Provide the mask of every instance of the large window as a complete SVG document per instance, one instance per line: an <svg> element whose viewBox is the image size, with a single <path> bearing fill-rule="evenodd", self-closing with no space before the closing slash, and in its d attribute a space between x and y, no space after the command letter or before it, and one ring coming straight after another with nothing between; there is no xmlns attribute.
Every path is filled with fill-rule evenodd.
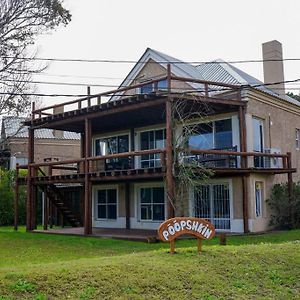
<svg viewBox="0 0 300 300"><path fill-rule="evenodd" d="M96 156L101 156L111 154L115 154L120 153L129 152L129 136L127 133L126 135L122 135L104 138L102 138L95 140L95 152ZM107 159L106 162L106 169L124 169L129 167L129 159L127 158L116 158L112 159Z"/></svg>
<svg viewBox="0 0 300 300"><path fill-rule="evenodd" d="M226 119L207 123L203 123L196 125L191 126L190 129L192 133L189 138L188 143L190 148L199 149L224 149L232 147L232 124L231 119Z"/></svg>
<svg viewBox="0 0 300 300"><path fill-rule="evenodd" d="M157 221L161 221L165 219L165 203L164 188L162 187L144 187L139 189L140 209L140 220Z"/></svg>
<svg viewBox="0 0 300 300"><path fill-rule="evenodd" d="M262 215L262 209L263 191L263 186L262 182L255 182L255 209L256 217L261 217Z"/></svg>
<svg viewBox="0 0 300 300"><path fill-rule="evenodd" d="M100 189L102 190L97 190L96 197L96 215L97 219L113 219L113 220L117 218L117 190L115 189Z"/></svg>
<svg viewBox="0 0 300 300"><path fill-rule="evenodd" d="M140 149L142 150L157 149L161 149L165 148L165 137L166 133L164 129L159 129L161 130L154 130L142 132L140 134ZM141 158L141 168L146 168L157 167L161 166L160 155L161 154L150 154L148 155L142 155Z"/></svg>
<svg viewBox="0 0 300 300"><path fill-rule="evenodd" d="M230 201L229 184L223 183L225 184L214 184L200 185L195 189L194 194L194 216L197 217L206 219L213 223L216 229L230 229Z"/></svg>
<svg viewBox="0 0 300 300"><path fill-rule="evenodd" d="M161 80L155 83L146 84L140 88L140 93L143 94L147 94L153 92L157 90L166 90L167 88L167 80Z"/></svg>

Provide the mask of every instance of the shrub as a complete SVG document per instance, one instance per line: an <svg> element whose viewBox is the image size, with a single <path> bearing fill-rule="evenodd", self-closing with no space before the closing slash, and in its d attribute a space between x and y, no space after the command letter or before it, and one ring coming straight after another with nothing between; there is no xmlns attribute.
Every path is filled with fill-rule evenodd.
<svg viewBox="0 0 300 300"><path fill-rule="evenodd" d="M13 208L14 201L14 197L15 175L15 170L0 170L0 225L12 225L14 218L14 206ZM25 224L25 217L26 211L25 213L26 194L24 186L19 186L19 207L18 205L19 212L19 220L18 220L20 224ZM20 174L23 175L25 174Z"/></svg>
<svg viewBox="0 0 300 300"><path fill-rule="evenodd" d="M287 183L282 183L280 184L275 184L272 189L270 197L267 201L268 205L271 207L272 211L270 225L274 226L281 229L285 229L300 228L300 184L293 184L293 194L290 200L288 194L288 187Z"/></svg>

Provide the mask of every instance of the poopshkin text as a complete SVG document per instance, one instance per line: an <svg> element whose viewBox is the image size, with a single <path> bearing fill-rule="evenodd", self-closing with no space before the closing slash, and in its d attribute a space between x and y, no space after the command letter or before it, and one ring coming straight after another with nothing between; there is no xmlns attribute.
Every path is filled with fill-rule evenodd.
<svg viewBox="0 0 300 300"><path fill-rule="evenodd" d="M175 239L179 236L184 234L188 234L196 236L202 239L211 239L215 234L215 230L213 225L209 222L203 219L197 218L179 217L177 218L173 218L166 221L162 223L158 231L160 239L164 241L171 241Z"/></svg>

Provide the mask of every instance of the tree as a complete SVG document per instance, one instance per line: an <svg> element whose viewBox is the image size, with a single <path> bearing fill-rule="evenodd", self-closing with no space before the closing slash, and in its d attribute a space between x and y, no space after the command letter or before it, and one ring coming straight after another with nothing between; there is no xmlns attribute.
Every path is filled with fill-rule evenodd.
<svg viewBox="0 0 300 300"><path fill-rule="evenodd" d="M30 53L29 47L34 44L35 38L40 34L48 32L57 28L60 24L67 25L71 19L71 15L69 11L63 7L62 0L0 0L0 115L7 114L16 114L23 113L30 108L30 98L27 94L31 91L29 84L32 74L39 72L44 69L43 65L38 67L34 66L34 54Z"/></svg>

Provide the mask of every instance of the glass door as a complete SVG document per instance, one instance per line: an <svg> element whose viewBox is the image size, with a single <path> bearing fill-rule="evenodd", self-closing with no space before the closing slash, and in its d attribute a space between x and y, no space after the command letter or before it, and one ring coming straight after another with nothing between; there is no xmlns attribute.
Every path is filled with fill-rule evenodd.
<svg viewBox="0 0 300 300"><path fill-rule="evenodd" d="M253 131L253 151L263 153L264 151L263 132L263 121L259 119L255 118L252 119ZM263 157L257 157L259 156L255 157L254 158L254 167L261 168L265 167L264 166L264 161Z"/></svg>

